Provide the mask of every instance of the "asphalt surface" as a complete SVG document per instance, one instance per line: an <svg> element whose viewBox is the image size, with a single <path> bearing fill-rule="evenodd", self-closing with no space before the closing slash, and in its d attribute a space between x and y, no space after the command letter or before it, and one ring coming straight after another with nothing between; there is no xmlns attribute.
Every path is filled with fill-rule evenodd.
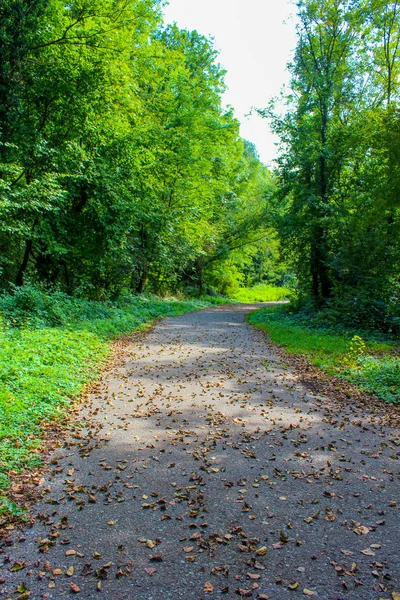
<svg viewBox="0 0 400 600"><path fill-rule="evenodd" d="M264 335L244 322L252 306L238 306L211 309L163 320L141 340L131 343L81 406L82 428L73 432L51 458L51 468L43 483L44 499L33 507L35 521L32 527L12 533L0 552L0 598L104 598L108 600L193 600L246 597L275 600L306 597L324 600L372 600L400 598L399 509L399 434L372 410L338 406L333 399L309 392Z"/></svg>

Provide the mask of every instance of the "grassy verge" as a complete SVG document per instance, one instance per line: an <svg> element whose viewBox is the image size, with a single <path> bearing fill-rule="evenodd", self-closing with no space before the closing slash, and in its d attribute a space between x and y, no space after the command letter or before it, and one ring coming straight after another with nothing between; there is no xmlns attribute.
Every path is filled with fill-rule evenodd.
<svg viewBox="0 0 400 600"><path fill-rule="evenodd" d="M133 297L114 303L93 302L70 298L60 293L47 294L32 288L24 288L14 295L0 297L0 516L18 511L1 492L10 485L10 471L19 472L23 470L37 467L40 463L40 456L38 452L46 426L53 421L62 419L71 403L82 393L86 385L97 376L111 348L111 340L116 336L145 328L156 319L168 316L175 316L211 305L207 299L188 301L164 300L153 298ZM226 300L213 298L211 303L226 303Z"/></svg>
<svg viewBox="0 0 400 600"><path fill-rule="evenodd" d="M400 403L400 357L393 354L396 344L393 340L375 339L367 333L338 331L333 329L307 325L301 318L288 314L284 307L266 307L249 315L249 323L267 332L274 343L285 348L289 354L299 354L304 356L313 364L327 372L351 382L363 391L371 393L387 402Z"/></svg>
<svg viewBox="0 0 400 600"><path fill-rule="evenodd" d="M280 287L264 284L260 284L251 288L242 288L230 295L234 299L244 303L263 302L275 302L287 299L290 295L290 291L288 288Z"/></svg>

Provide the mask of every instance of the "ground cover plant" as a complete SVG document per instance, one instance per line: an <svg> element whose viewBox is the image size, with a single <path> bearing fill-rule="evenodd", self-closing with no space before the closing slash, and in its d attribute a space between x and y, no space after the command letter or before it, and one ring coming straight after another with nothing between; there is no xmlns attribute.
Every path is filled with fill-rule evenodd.
<svg viewBox="0 0 400 600"><path fill-rule="evenodd" d="M371 333L319 325L317 319L311 320L303 315L291 314L281 306L263 308L250 314L248 319L251 324L267 332L274 343L285 348L288 353L304 355L310 362L328 373L350 381L363 391L371 393L387 402L400 403L400 357L395 353L398 341L382 337L373 337Z"/></svg>
<svg viewBox="0 0 400 600"><path fill-rule="evenodd" d="M278 287L273 285L263 284L259 284L251 288L242 288L231 294L234 299L244 303L261 302L274 302L289 299L291 292L291 290L285 287Z"/></svg>
<svg viewBox="0 0 400 600"><path fill-rule="evenodd" d="M12 295L2 295L0 303L0 491L9 485L9 470L20 471L26 468L34 468L40 464L40 456L37 452L46 424L63 417L72 401L80 395L88 383L95 378L110 351L112 339L118 335L145 328L156 319L168 316L174 316L211 305L206 297L201 300L180 301L153 297L127 297L114 302L97 302L69 297L62 293L46 293L30 286L25 286ZM3 498L4 503L0 512L15 509ZM226 300L213 297L212 304L223 304Z"/></svg>

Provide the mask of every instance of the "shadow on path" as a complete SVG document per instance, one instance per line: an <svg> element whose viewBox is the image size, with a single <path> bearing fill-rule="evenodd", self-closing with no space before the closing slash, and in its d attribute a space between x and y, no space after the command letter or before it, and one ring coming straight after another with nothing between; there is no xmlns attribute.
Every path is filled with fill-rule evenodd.
<svg viewBox="0 0 400 600"><path fill-rule="evenodd" d="M350 405L342 410L327 398L315 397L301 385L260 333L244 322L250 307L234 306L207 310L161 321L142 341L126 348L126 354L97 387L86 406L82 406L82 417L96 424L75 434L54 455L43 501L35 507L35 526L8 540L0 558L2 564L0 594L6 598L63 598L75 594L88 598L159 600L163 598L191 600L246 597L286 600L295 593L324 600L378 600L400 590L398 503L399 494L398 441L395 431L383 428L367 410L363 415Z"/></svg>

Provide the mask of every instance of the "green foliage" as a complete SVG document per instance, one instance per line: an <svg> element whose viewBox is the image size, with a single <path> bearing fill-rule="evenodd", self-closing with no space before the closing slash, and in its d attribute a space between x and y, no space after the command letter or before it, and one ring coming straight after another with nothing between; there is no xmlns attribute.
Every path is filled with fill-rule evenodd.
<svg viewBox="0 0 400 600"><path fill-rule="evenodd" d="M274 108L260 112L270 117L281 144L277 175L279 182L275 206L275 217L286 260L297 278L300 296L307 302L310 297L315 310L326 307L332 318L349 326L379 329L399 332L400 297L399 293L400 237L400 179L399 175L400 89L399 83L400 53L400 4L389 0L366 2L362 0L299 0L298 5L298 44L290 69L292 77L290 92L286 96L286 108L282 115Z"/></svg>
<svg viewBox="0 0 400 600"><path fill-rule="evenodd" d="M116 302L97 302L68 297L60 292L52 294L27 286L10 295L4 295L0 300L0 313L3 317L0 333L0 487L4 488L8 483L7 471L34 467L40 464L39 456L36 452L40 444L43 430L49 422L63 418L74 399L78 397L88 383L96 377L110 350L110 341L114 336L145 328L155 319L178 315L212 305L208 300L179 301L172 299L164 300L154 297L126 297ZM213 299L213 303L225 303L224 299Z"/></svg>
<svg viewBox="0 0 400 600"><path fill-rule="evenodd" d="M382 356L363 356L358 358L357 364L343 371L343 376L350 381L356 384L359 388L368 392L372 393L386 402L395 403L400 403L400 360L398 357Z"/></svg>
<svg viewBox="0 0 400 600"><path fill-rule="evenodd" d="M291 292L288 288L280 287L264 284L260 284L250 288L242 288L232 294L232 298L241 302L249 303L256 302L275 302L289 299Z"/></svg>
<svg viewBox="0 0 400 600"><path fill-rule="evenodd" d="M358 335L354 335L350 341L348 351L343 361L345 363L353 364L357 362L365 353L366 349L366 345L362 337Z"/></svg>
<svg viewBox="0 0 400 600"><path fill-rule="evenodd" d="M22 285L26 281L60 286L63 291L98 300L117 297L126 290L162 294L194 286L203 294L211 278L209 264L229 262L232 253L264 242L269 199L273 185L268 171L260 162L253 147L239 138L239 125L231 111L223 108L224 75L211 41L193 31L162 25L159 0L95 0L89 4L74 0L66 4L58 0L38 1L30 8L19 0L4 0L0 24L0 289L10 289L10 284Z"/></svg>
<svg viewBox="0 0 400 600"><path fill-rule="evenodd" d="M311 322L304 319L304 315L299 316L291 314L283 307L268 307L254 312L249 315L249 323L267 332L273 342L285 348L288 353L304 355L311 363L333 375L347 380L353 383L362 390L373 394L387 402L400 402L400 360L398 356L390 356L395 344L389 340L376 340L367 334L363 334L364 339L353 332L338 331L334 326L326 327Z"/></svg>

